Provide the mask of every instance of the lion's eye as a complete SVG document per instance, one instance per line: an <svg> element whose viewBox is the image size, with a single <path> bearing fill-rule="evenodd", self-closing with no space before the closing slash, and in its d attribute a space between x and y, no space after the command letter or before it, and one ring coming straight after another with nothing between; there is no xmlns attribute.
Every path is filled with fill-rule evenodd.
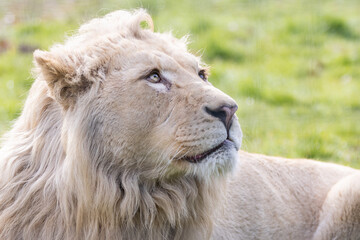
<svg viewBox="0 0 360 240"><path fill-rule="evenodd" d="M200 70L198 74L200 78L204 80L205 81L207 81L207 77L205 71L204 70Z"/></svg>
<svg viewBox="0 0 360 240"><path fill-rule="evenodd" d="M161 79L160 75L158 71L153 71L147 76L146 80L148 80L150 82L154 83L158 83L162 80Z"/></svg>

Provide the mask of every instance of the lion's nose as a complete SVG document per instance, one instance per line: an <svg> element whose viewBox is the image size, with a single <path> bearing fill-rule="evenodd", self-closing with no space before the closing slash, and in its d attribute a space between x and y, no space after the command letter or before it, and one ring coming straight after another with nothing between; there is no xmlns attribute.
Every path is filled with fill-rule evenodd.
<svg viewBox="0 0 360 240"><path fill-rule="evenodd" d="M233 115L234 115L238 108L239 107L235 104L236 105L223 105L215 109L211 109L207 107L205 107L206 112L212 116L213 116L219 119L223 122L225 126L227 131L229 131L230 126L231 128L231 123Z"/></svg>

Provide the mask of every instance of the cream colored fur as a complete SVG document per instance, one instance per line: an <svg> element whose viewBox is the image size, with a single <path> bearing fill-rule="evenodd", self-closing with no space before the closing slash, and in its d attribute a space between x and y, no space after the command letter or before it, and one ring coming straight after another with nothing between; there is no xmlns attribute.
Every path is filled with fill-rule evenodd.
<svg viewBox="0 0 360 240"><path fill-rule="evenodd" d="M219 209L212 239L311 239L315 240L342 239L360 239L360 172L350 168L333 164L303 159L286 159L246 153L239 151L239 163L236 171L227 181L227 192L222 201L223 207Z"/></svg>
<svg viewBox="0 0 360 240"><path fill-rule="evenodd" d="M118 11L83 25L75 36L69 38L64 44L53 46L49 52L38 51L34 53L36 79L31 89L22 113L4 139L0 153L0 239L312 239L356 239L359 235L359 172L350 168L304 160L287 160L237 152L241 142L241 130L235 115L228 133L219 119L207 113L204 109L236 104L232 99L199 77L198 72L205 69L200 59L187 52L185 39L178 40L169 34L153 33L151 17L143 9L134 12ZM227 143L198 163L189 163L184 157L197 155L217 146L227 138ZM165 80L159 83L148 81L149 72L156 68ZM150 29L142 29L139 24L146 21Z"/></svg>

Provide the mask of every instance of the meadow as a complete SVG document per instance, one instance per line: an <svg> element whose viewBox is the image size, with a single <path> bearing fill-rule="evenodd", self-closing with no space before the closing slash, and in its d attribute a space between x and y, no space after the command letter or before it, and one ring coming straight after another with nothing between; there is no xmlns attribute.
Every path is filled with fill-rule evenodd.
<svg viewBox="0 0 360 240"><path fill-rule="evenodd" d="M211 66L210 82L233 97L240 106L237 114L244 133L243 149L247 151L293 158L308 158L339 163L360 169L360 2L356 0L295 0L277 1L255 0L166 1L162 0L122 1L109 0L103 1L63 1L9 0L0 2L0 19L2 27L0 31L0 135L9 129L13 120L20 114L22 106L33 80L31 75L32 61L32 51L37 48L48 49L52 44L63 41L67 35L71 35L81 23L96 16L101 16L115 9L146 7L153 17L156 31L172 31L175 36L180 37L190 33L190 47L192 53L199 55Z"/></svg>

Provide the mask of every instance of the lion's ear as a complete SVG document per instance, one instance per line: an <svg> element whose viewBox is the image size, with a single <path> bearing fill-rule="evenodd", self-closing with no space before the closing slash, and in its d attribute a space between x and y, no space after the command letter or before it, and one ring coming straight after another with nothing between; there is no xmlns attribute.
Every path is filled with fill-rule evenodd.
<svg viewBox="0 0 360 240"><path fill-rule="evenodd" d="M55 99L66 109L72 105L74 105L78 97L85 91L91 87L92 82L87 78L82 70L83 62L80 58L74 55L67 54L63 52L61 54L37 50L34 53L35 62L43 77L47 83L52 94Z"/></svg>

